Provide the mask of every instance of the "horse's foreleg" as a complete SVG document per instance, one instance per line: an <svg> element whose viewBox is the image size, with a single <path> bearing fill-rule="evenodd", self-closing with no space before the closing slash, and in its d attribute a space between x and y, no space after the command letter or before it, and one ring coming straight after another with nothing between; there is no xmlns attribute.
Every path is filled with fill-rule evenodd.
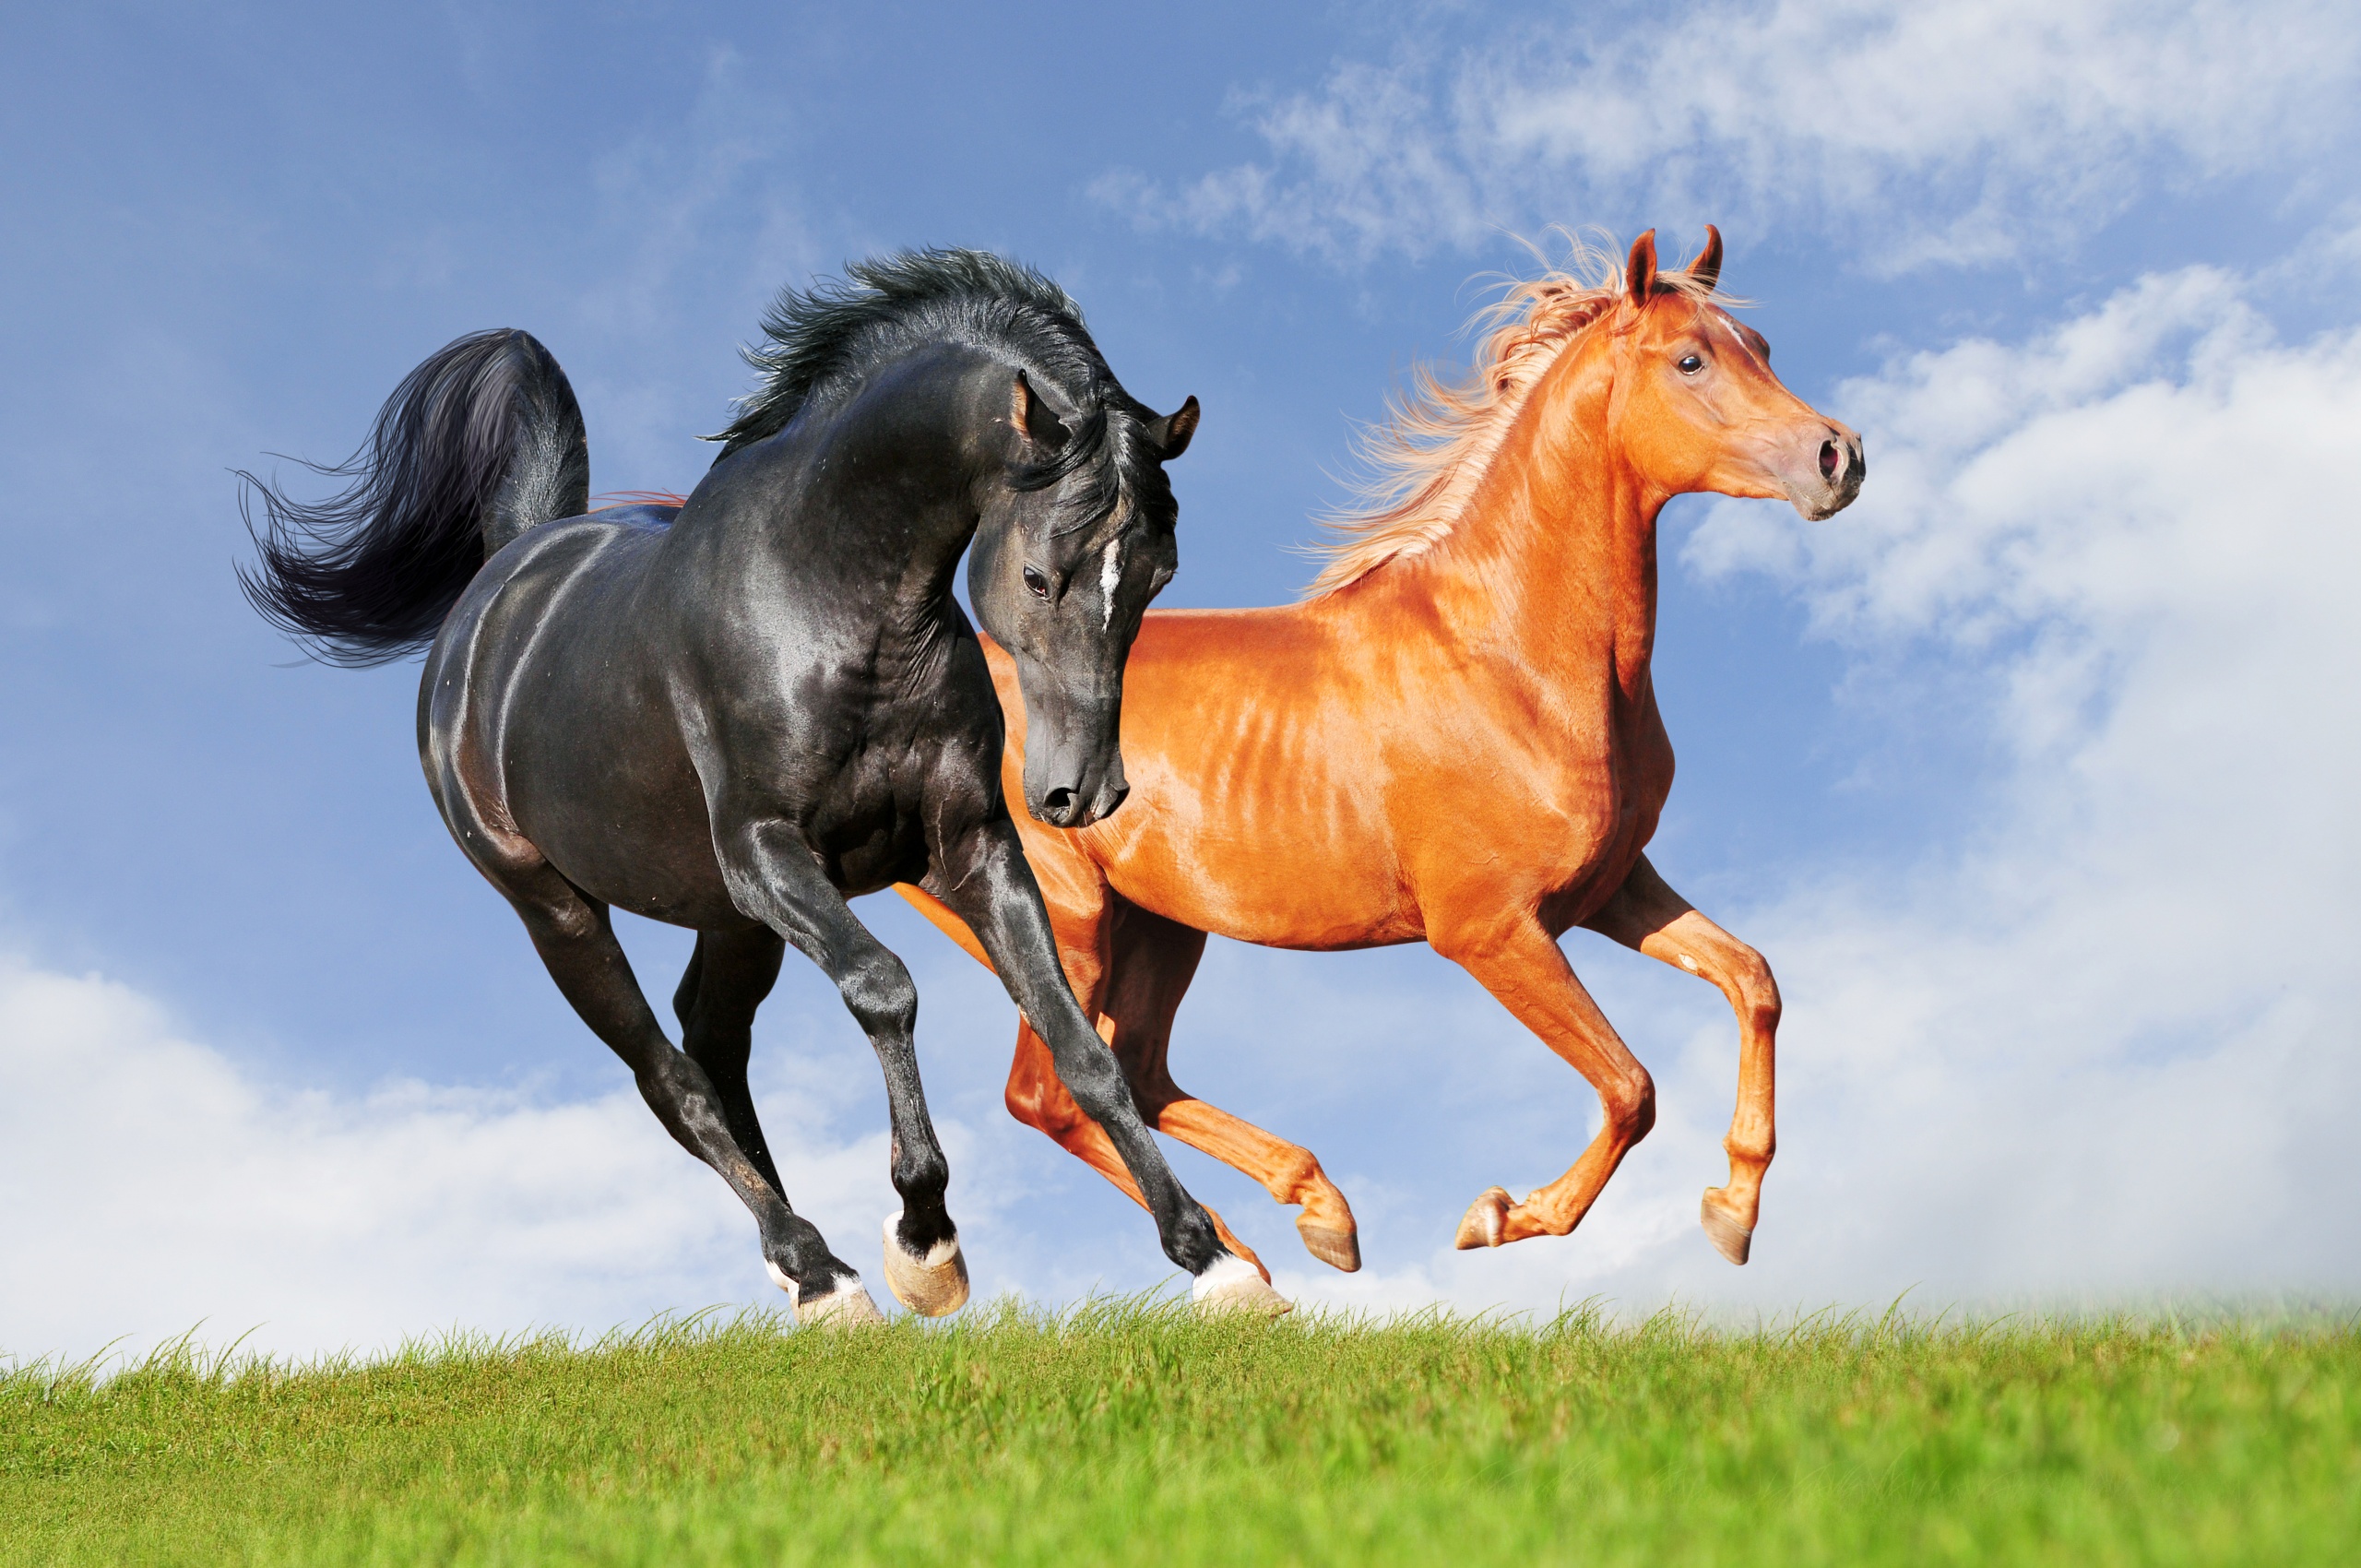
<svg viewBox="0 0 2361 1568"><path fill-rule="evenodd" d="M716 837L725 879L737 907L804 953L836 983L843 1001L872 1045L883 1072L892 1128L890 1177L903 1202L902 1210L884 1224L884 1253L887 1282L902 1303L923 1315L947 1314L965 1303L969 1290L967 1267L945 1202L949 1170L926 1105L915 1047L918 992L905 966L860 923L797 833L773 819L749 819Z"/></svg>
<svg viewBox="0 0 2361 1568"><path fill-rule="evenodd" d="M1583 1219L1629 1149L1651 1129L1655 1115L1654 1084L1572 972L1556 943L1536 919L1526 915L1501 925L1430 934L1430 944L1458 963L1551 1049L1582 1074L1601 1098L1604 1123L1594 1140L1567 1173L1517 1203L1498 1186L1479 1196L1462 1221L1454 1243L1463 1249L1501 1244L1534 1236L1568 1234Z"/></svg>
<svg viewBox="0 0 2361 1568"><path fill-rule="evenodd" d="M502 867L494 877L519 913L552 979L581 1018L631 1068L645 1100L677 1142L720 1174L753 1215L760 1228L764 1255L775 1280L790 1292L800 1320L855 1323L880 1317L854 1269L833 1255L817 1229L792 1212L775 1179L755 1163L733 1134L723 1098L704 1067L666 1039L611 930L607 906L586 897L544 861L530 867Z"/></svg>
<svg viewBox="0 0 2361 1568"><path fill-rule="evenodd" d="M1728 1185L1704 1193L1700 1221L1717 1250L1733 1264L1746 1264L1759 1215L1761 1182L1774 1152L1775 1037L1782 1006L1776 981L1760 954L1700 913L1667 885L1643 856L1613 897L1584 923L1587 927L1674 967L1704 979L1722 992L1735 1011L1741 1033L1737 1108L1725 1146L1729 1160Z"/></svg>
<svg viewBox="0 0 2361 1568"><path fill-rule="evenodd" d="M969 928L1049 1052L1056 1077L1082 1112L1097 1124L1156 1220L1165 1254L1196 1279L1192 1291L1201 1305L1271 1312L1287 1310L1253 1265L1226 1245L1213 1218L1182 1187L1146 1128L1111 1051L1090 1026L1063 968L1038 884L1025 857L1014 824L1003 815L983 821L955 840L941 844L925 886Z"/></svg>
<svg viewBox="0 0 2361 1568"><path fill-rule="evenodd" d="M1154 1212L1106 1133L1081 1110L1057 1075L1050 1051L1026 1019L1020 1016L1018 1037L1004 1100L1012 1118L1040 1132L1088 1165L1145 1209ZM991 969L991 960L968 925L933 895L910 884L896 884L894 890L970 956ZM1060 940L1061 963L1078 999L1095 995L1103 964L1097 940L1104 935L1105 921L1093 921L1094 932L1077 946L1067 932ZM1255 1265L1267 1282L1270 1275L1256 1254L1232 1233L1216 1211L1205 1208L1224 1246ZM1044 857L1027 853L1039 881ZM1104 889L1100 887L1098 902L1103 915Z"/></svg>
<svg viewBox="0 0 2361 1568"><path fill-rule="evenodd" d="M1013 1118L1043 1133L1065 1150L1091 1167L1143 1208L1154 1212L1104 1128L1084 1112L1058 1077L1050 1052L1028 1020L1020 1019L1018 1038L1005 1094L1005 1103ZM1216 1211L1205 1209L1224 1247L1254 1265L1267 1282L1270 1274L1254 1252L1234 1235Z"/></svg>
<svg viewBox="0 0 2361 1568"><path fill-rule="evenodd" d="M1117 898L1113 907L1110 958L1102 988L1101 1012L1111 1029L1110 1043L1131 1084L1136 1104L1153 1127L1254 1178L1281 1205L1301 1206L1296 1227L1309 1253L1344 1272L1359 1268L1357 1226L1347 1203L1312 1153L1185 1092L1168 1067L1172 1025L1204 950L1205 933Z"/></svg>

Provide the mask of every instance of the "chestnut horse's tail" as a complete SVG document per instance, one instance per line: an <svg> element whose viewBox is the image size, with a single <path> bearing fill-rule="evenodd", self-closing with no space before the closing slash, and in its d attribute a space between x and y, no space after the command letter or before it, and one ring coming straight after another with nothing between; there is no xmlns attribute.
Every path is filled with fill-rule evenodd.
<svg viewBox="0 0 2361 1568"><path fill-rule="evenodd" d="M587 440L579 407L563 371L546 349L525 331L497 329L464 336L437 351L405 377L380 411L366 445L345 463L314 470L351 481L345 491L315 505L292 501L273 485L242 469L242 509L257 547L258 562L239 567L240 583L256 610L325 662L350 667L375 666L423 649L487 557L530 527L588 510ZM265 516L257 525L250 505L258 495Z"/></svg>

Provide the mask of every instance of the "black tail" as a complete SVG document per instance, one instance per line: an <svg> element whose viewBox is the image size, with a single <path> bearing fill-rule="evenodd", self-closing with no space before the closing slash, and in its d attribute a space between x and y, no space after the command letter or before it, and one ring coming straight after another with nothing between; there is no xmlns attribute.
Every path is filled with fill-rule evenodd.
<svg viewBox="0 0 2361 1568"><path fill-rule="evenodd" d="M254 608L326 663L359 668L388 662L425 648L487 556L537 523L584 513L588 508L588 465L585 426L566 376L545 348L526 332L503 328L462 337L436 352L407 375L380 411L367 444L346 463L314 471L352 481L343 493L307 506L244 470L241 506L260 557L255 566L239 565L240 581ZM258 527L250 505L257 495L266 516Z"/></svg>

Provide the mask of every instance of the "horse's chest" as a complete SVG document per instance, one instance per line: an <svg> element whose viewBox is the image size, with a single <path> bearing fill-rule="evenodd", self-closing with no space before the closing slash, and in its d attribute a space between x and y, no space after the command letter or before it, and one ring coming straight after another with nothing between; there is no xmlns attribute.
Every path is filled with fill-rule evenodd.
<svg viewBox="0 0 2361 1568"><path fill-rule="evenodd" d="M803 826L803 837L822 863L831 882L848 895L872 891L907 878L927 863L928 853L921 799L910 784L907 769L886 766L848 769L814 801Z"/></svg>
<svg viewBox="0 0 2361 1568"><path fill-rule="evenodd" d="M1536 814L1547 825L1531 840L1553 863L1547 867L1548 908L1560 930L1588 916L1620 886L1653 836L1670 787L1673 754L1652 700L1606 715L1564 756L1549 799Z"/></svg>

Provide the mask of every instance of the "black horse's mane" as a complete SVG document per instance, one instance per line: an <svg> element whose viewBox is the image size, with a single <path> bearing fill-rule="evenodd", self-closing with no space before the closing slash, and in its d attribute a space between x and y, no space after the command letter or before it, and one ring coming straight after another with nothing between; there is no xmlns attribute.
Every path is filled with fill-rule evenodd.
<svg viewBox="0 0 2361 1568"><path fill-rule="evenodd" d="M1084 324L1082 309L1057 283L1029 267L985 251L931 247L848 263L842 279L823 279L808 290L784 289L761 323L765 343L741 351L764 379L762 386L739 401L737 418L717 436L725 456L784 429L802 409L881 360L920 344L951 340L1012 352L1028 366L1056 378L1061 390L1086 410L1109 378Z"/></svg>
<svg viewBox="0 0 2361 1568"><path fill-rule="evenodd" d="M841 279L825 279L807 290L785 289L761 322L766 342L741 350L764 383L739 402L738 417L712 440L724 444L717 461L786 427L800 412L885 359L924 344L956 341L1008 356L1056 386L1081 412L1080 425L1050 461L1014 476L1019 489L1045 488L1092 461L1108 444L1109 411L1118 413L1117 462L1098 465L1086 493L1071 498L1071 508L1082 522L1112 507L1124 480L1152 484L1156 466L1136 429L1146 411L1121 393L1086 330L1081 308L1062 287L1036 269L991 253L959 248L926 248L849 263Z"/></svg>

